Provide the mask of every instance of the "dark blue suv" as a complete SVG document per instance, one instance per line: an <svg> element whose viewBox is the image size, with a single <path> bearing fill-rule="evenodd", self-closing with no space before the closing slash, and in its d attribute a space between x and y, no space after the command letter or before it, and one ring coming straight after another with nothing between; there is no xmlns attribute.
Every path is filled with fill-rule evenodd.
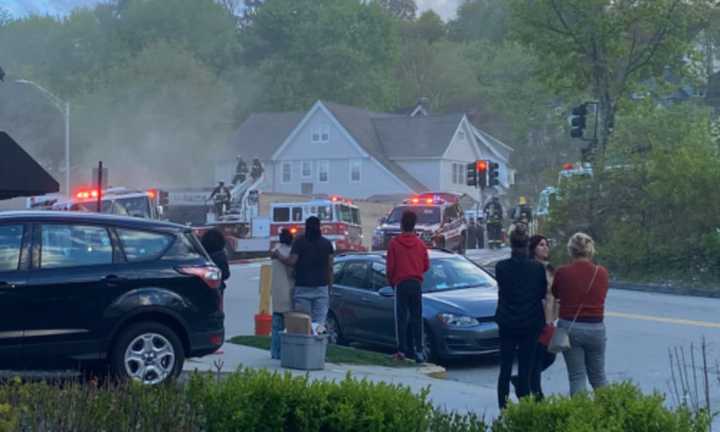
<svg viewBox="0 0 720 432"><path fill-rule="evenodd" d="M92 365L107 365L114 377L133 379L148 384L156 384L179 375L186 358L206 355L217 350L224 341L224 319L220 273L189 228L180 225L135 218L87 213L38 211L0 213L0 362L5 367L38 369Z"/></svg>

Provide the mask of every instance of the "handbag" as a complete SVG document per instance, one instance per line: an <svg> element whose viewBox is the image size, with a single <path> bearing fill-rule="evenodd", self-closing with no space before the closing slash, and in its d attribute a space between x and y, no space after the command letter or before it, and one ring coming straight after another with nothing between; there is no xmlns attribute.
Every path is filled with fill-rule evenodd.
<svg viewBox="0 0 720 432"><path fill-rule="evenodd" d="M571 347L569 334L580 313L584 305L584 301L578 308L573 320L568 328L556 327L547 349L550 352L555 354L569 350ZM598 270L597 264L594 269L594 273L587 290L585 294L585 298L589 294L595 281Z"/></svg>

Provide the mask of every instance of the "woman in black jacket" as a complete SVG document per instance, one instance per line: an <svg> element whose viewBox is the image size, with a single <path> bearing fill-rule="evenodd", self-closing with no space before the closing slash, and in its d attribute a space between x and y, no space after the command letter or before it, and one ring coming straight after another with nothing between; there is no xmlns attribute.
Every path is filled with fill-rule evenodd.
<svg viewBox="0 0 720 432"><path fill-rule="evenodd" d="M222 278L222 282L220 288L223 293L226 287L225 281L230 277L229 261L225 251L226 241L222 232L215 228L213 228L206 232L201 239L201 243L210 256L215 265L221 270Z"/></svg>
<svg viewBox="0 0 720 432"><path fill-rule="evenodd" d="M528 236L525 228L518 228L511 233L510 238L512 250L511 258L496 263L496 277L498 284L498 302L495 319L499 327L500 345L500 373L498 383L498 402L501 410L506 406L510 387L510 381L515 355L518 355L518 381L516 391L519 398L530 395L530 378L538 338L545 322L542 299L546 296L547 282L544 266L528 256Z"/></svg>

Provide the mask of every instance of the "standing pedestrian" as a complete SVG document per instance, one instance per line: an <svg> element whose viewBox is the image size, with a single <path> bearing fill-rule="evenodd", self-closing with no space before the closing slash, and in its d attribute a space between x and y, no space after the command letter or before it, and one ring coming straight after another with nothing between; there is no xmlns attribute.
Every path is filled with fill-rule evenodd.
<svg viewBox="0 0 720 432"><path fill-rule="evenodd" d="M417 363L422 363L427 360L423 351L422 294L422 285L424 274L429 270L429 260L427 248L414 231L418 216L412 211L405 211L401 218L401 225L402 233L391 240L388 247L386 265L386 273L390 283L395 289L395 312L396 338L399 348L394 358L401 360L407 357L415 359Z"/></svg>
<svg viewBox="0 0 720 432"><path fill-rule="evenodd" d="M478 228L475 221L475 218L471 217L468 223L466 245L466 249L477 249L477 234Z"/></svg>
<svg viewBox="0 0 720 432"><path fill-rule="evenodd" d="M512 250L511 257L496 263L496 277L498 285L498 303L495 318L499 328L500 344L500 372L498 382L498 401L501 411L507 404L511 377L514 360L518 357L518 375L516 391L519 399L530 394L530 382L532 367L534 363L537 342L545 321L542 302L546 295L547 287L547 280L544 266L528 257L528 239L526 231L521 228L511 232L510 241Z"/></svg>
<svg viewBox="0 0 720 432"><path fill-rule="evenodd" d="M273 260L272 267L272 285L271 289L272 301L272 322L271 345L271 358L276 359L281 359L281 345L280 334L285 328L284 314L292 311L292 293L294 285L293 269L289 266L278 260ZM288 229L282 229L279 235L279 242L273 250L279 255L287 259L291 254L291 248L293 240L293 236Z"/></svg>
<svg viewBox="0 0 720 432"><path fill-rule="evenodd" d="M586 391L588 378L594 390L607 385L605 370L606 331L604 323L604 311L609 279L607 270L602 266L593 263L592 259L595 253L594 242L591 237L583 233L576 233L570 238L567 248L573 262L557 269L554 276L552 291L559 302L559 316L558 327L567 329L570 341L570 349L563 352L568 374L571 395Z"/></svg>
<svg viewBox="0 0 720 432"><path fill-rule="evenodd" d="M554 297L551 290L554 270L552 266L549 262L550 250L549 244L546 238L541 235L532 235L529 240L529 254L530 258L535 260L543 265L548 283L545 297L543 301L543 305L545 320L545 325L538 340L536 350L535 361L532 367L530 383L530 391L540 399L544 398L542 387L542 372L551 366L556 359L556 354L549 352L547 348L555 328L554 324L558 317L558 302ZM513 376L511 379L517 391L517 376Z"/></svg>
<svg viewBox="0 0 720 432"><path fill-rule="evenodd" d="M221 271L222 280L220 288L221 294L224 294L226 287L225 281L230 278L230 271L228 258L225 249L226 245L226 241L221 231L216 228L213 228L209 230L202 236L201 243L213 262Z"/></svg>
<svg viewBox="0 0 720 432"><path fill-rule="evenodd" d="M293 297L295 311L309 314L317 333L324 333L329 303L329 288L333 281L333 275L332 271L334 250L331 242L322 236L320 219L312 215L306 221L304 234L298 236L293 243L289 257L285 258L275 250L270 256L294 268L295 272L295 285Z"/></svg>

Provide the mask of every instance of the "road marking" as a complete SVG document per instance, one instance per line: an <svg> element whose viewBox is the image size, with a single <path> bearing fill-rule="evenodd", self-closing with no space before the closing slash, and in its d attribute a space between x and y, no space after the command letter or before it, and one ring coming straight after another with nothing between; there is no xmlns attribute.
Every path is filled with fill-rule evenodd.
<svg viewBox="0 0 720 432"><path fill-rule="evenodd" d="M605 315L607 316L630 319L665 323L683 325L710 328L720 329L720 323L712 322L700 321L683 319L679 319L660 317L645 315L634 314L614 312L606 312Z"/></svg>

